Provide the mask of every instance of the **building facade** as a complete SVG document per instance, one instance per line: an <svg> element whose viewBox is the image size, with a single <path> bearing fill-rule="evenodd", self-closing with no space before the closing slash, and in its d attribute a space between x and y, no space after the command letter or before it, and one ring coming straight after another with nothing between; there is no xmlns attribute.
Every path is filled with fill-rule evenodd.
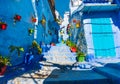
<svg viewBox="0 0 120 84"><path fill-rule="evenodd" d="M84 43L85 45L85 47L83 47L84 49L81 48L81 50L83 50L85 49L85 51L88 55L91 54L95 56L95 58L114 57L119 57L120 53L119 54L120 47L119 49L120 44L119 40L118 40L120 32L119 30L120 26L119 24L120 20L120 15L119 17L120 9L119 11L120 4L118 0L102 0L104 1L98 0L83 0L82 1L81 4L78 4L77 8L72 11L74 12L71 12L71 16L70 21L71 21L75 20L73 19L80 20L80 28L78 29L75 28L71 30L72 32L72 33L76 31L76 35L71 35L71 40L75 40L76 42L76 39L83 40L83 42L82 47ZM83 39L79 37L80 32L83 33L85 38ZM77 1L81 1L81 0L75 0ZM78 31L81 30L83 31Z"/></svg>
<svg viewBox="0 0 120 84"><path fill-rule="evenodd" d="M0 26L1 24L0 29L0 54L3 56L10 56L11 60L11 63L14 65L21 63L23 61L25 52L26 52L31 45L32 45L32 41L35 40L39 43L42 42L46 44L50 44L52 42L57 42L58 36L58 32L59 26L56 21L56 16L54 12L55 12L55 6L53 2L55 1L53 0L14 0L10 1L6 0L2 1L2 0L0 2ZM16 51L11 54L10 55L10 50L8 49L11 45L15 46L19 46L24 48L24 52L20 54L22 55L18 57L16 53L17 53ZM3 25L4 23L6 25Z"/></svg>

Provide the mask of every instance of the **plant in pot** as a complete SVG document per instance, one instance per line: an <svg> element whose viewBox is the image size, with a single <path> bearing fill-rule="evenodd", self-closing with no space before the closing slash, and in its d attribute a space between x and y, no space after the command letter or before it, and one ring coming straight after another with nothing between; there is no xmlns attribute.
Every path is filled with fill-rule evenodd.
<svg viewBox="0 0 120 84"><path fill-rule="evenodd" d="M66 41L66 45L70 47L75 45L72 41L68 40Z"/></svg>
<svg viewBox="0 0 120 84"><path fill-rule="evenodd" d="M24 48L20 46L18 46L10 45L9 47L10 53L15 52L13 51L17 51L18 56L20 56L20 53L23 52L24 52Z"/></svg>
<svg viewBox="0 0 120 84"><path fill-rule="evenodd" d="M77 47L75 46L71 46L73 47L70 47L71 52L77 52Z"/></svg>
<svg viewBox="0 0 120 84"><path fill-rule="evenodd" d="M11 65L10 62L10 57L4 57L0 55L0 75L4 75L5 71L6 71L7 65Z"/></svg>
<svg viewBox="0 0 120 84"><path fill-rule="evenodd" d="M84 53L80 51L78 51L77 54L77 61L80 62L84 62L85 60L85 53Z"/></svg>
<svg viewBox="0 0 120 84"><path fill-rule="evenodd" d="M71 42L67 45L69 45L71 52L77 52L77 47L75 43Z"/></svg>
<svg viewBox="0 0 120 84"><path fill-rule="evenodd" d="M70 42L68 39L66 42L66 44L67 46Z"/></svg>
<svg viewBox="0 0 120 84"><path fill-rule="evenodd" d="M42 53L42 49L39 45L34 39L32 43L32 49L33 47L36 51L37 49L37 53L40 54Z"/></svg>

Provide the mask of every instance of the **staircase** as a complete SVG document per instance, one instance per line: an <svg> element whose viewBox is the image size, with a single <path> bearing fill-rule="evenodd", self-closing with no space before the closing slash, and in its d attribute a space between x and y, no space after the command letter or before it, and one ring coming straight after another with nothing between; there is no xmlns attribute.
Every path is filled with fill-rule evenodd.
<svg viewBox="0 0 120 84"><path fill-rule="evenodd" d="M44 58L46 58L46 61L49 62L60 64L72 64L76 62L76 53L72 53L69 48L69 47L64 44L57 44L56 46L52 46L50 50L51 51L49 51L46 53L44 53Z"/></svg>

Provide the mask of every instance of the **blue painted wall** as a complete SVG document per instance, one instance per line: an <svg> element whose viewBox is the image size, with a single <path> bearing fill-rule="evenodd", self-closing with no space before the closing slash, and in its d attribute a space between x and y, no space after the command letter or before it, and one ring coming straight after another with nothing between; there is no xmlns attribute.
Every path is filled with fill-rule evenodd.
<svg viewBox="0 0 120 84"><path fill-rule="evenodd" d="M20 57L18 57L16 52L15 52L10 55L8 48L11 45L21 46L24 47L25 51L26 51L31 44L34 39L34 34L30 36L28 34L28 28L34 28L34 24L31 21L31 17L36 14L35 13L32 4L31 0L0 0L0 20L7 23L7 25L8 25L6 30L0 30L0 54L4 56L4 55L7 56L9 55L11 56L11 61L13 65L19 64L19 63L23 61L23 54L25 53L22 53ZM48 34L48 30L52 27L54 26L54 29L56 29L56 27L60 27L58 25L56 26L55 27L52 23L52 26L48 26L48 21L54 23L54 19L52 14L47 0L40 0L38 1L40 2L36 3L36 7L38 15L38 20L40 20L42 19L42 15L44 15L46 19L46 28L42 27L43 26L39 23L37 27L38 30L37 35L37 39L36 39L38 43L41 41L47 44L49 44L51 42L55 35L55 32L52 32L54 35L52 35L52 36ZM18 22L15 24L14 25L13 18L16 13L22 17L20 22Z"/></svg>

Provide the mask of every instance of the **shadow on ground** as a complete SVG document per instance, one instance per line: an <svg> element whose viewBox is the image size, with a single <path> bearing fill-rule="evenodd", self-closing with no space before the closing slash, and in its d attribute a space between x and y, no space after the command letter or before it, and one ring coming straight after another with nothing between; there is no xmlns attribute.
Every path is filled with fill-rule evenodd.
<svg viewBox="0 0 120 84"><path fill-rule="evenodd" d="M44 80L43 84L97 84L95 83L100 84L113 84L111 83L110 83L110 79L108 79L108 78L93 71L92 70L80 71L69 70L65 70L64 72L59 69L54 69L56 70L53 70L51 74Z"/></svg>
<svg viewBox="0 0 120 84"><path fill-rule="evenodd" d="M32 74L30 73L34 73L36 71L40 70L41 68L39 61L41 60L41 58L42 54L41 56L37 56L34 58L32 63L28 65L27 65L23 63L20 64L16 66L8 67L8 68L3 78L2 76L0 79L0 84L8 84L6 83L10 80L12 80L17 77L21 77L21 75L26 74L26 73L30 75ZM30 78L33 79L33 81L36 83L34 84L38 84L36 80L35 80L36 79L31 76Z"/></svg>

